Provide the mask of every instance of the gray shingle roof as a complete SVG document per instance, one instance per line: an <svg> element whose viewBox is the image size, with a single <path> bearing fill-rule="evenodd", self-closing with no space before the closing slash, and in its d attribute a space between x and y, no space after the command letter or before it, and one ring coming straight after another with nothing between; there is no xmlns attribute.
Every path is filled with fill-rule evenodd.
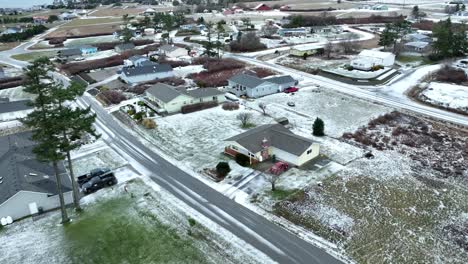
<svg viewBox="0 0 468 264"><path fill-rule="evenodd" d="M146 90L146 94L147 93L153 96L166 103L170 102L170 101L183 94L174 87L173 86L162 83L157 83Z"/></svg>
<svg viewBox="0 0 468 264"><path fill-rule="evenodd" d="M141 59L146 60L148 60L148 58L144 56L140 55L135 55L128 58L128 60L132 62L133 63L134 63L139 60Z"/></svg>
<svg viewBox="0 0 468 264"><path fill-rule="evenodd" d="M167 72L172 71L172 67L168 64L158 64L154 63L152 64L143 66L131 67L124 67L122 68L122 72L127 76L134 76L150 74L163 72Z"/></svg>
<svg viewBox="0 0 468 264"><path fill-rule="evenodd" d="M31 132L24 132L0 137L0 170L2 179L0 185L0 204L1 204L17 193L22 190L35 192L46 193L54 195L57 194L53 167L48 163L38 162L31 151L35 143L30 140ZM66 174L63 164L59 162L59 169L62 176L62 187L65 193L71 190L70 178Z"/></svg>
<svg viewBox="0 0 468 264"><path fill-rule="evenodd" d="M269 145L298 156L304 153L310 146L313 142L312 140L293 134L290 130L279 124L269 124L260 126L240 134L225 140L226 141L235 141L252 153L256 153L262 150L262 143L264 139L268 140Z"/></svg>
<svg viewBox="0 0 468 264"><path fill-rule="evenodd" d="M182 49L180 47L173 45L167 45L167 44L162 46L161 45L160 50L167 52L171 52L174 51L178 49Z"/></svg>
<svg viewBox="0 0 468 264"><path fill-rule="evenodd" d="M123 43L125 44L120 44L115 46L115 50L116 49L122 50L120 51L134 49L135 47L136 46L132 43Z"/></svg>
<svg viewBox="0 0 468 264"><path fill-rule="evenodd" d="M413 47L419 48L422 48L423 49L427 47L427 46L431 44L430 43L421 41L416 41L412 42L408 42L403 45Z"/></svg>
<svg viewBox="0 0 468 264"><path fill-rule="evenodd" d="M216 96L224 94L224 92L222 92L215 88L197 88L199 89L189 90L184 90L180 92L183 92L185 94L195 98L202 98L207 97Z"/></svg>
<svg viewBox="0 0 468 264"><path fill-rule="evenodd" d="M27 110L32 109L32 106L29 106L28 103L31 100L21 100L19 101L15 101L0 103L0 114L14 112Z"/></svg>
<svg viewBox="0 0 468 264"><path fill-rule="evenodd" d="M229 81L231 81L246 87L250 88L254 88L265 82L265 81L258 77L242 73L240 74L238 74L230 78Z"/></svg>
<svg viewBox="0 0 468 264"><path fill-rule="evenodd" d="M281 76L265 78L263 80L277 84L285 84L293 82L296 82L296 80L289 75L283 75L285 76Z"/></svg>

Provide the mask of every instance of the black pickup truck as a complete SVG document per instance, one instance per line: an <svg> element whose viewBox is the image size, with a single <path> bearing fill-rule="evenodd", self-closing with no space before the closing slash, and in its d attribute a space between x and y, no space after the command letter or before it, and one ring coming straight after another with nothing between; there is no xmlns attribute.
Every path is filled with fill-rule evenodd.
<svg viewBox="0 0 468 264"><path fill-rule="evenodd" d="M97 168L99 169L94 169L89 172L89 173L82 175L77 178L77 183L78 183L81 188L83 184L87 182L93 178L97 176L105 175L113 172L108 168Z"/></svg>
<svg viewBox="0 0 468 264"><path fill-rule="evenodd" d="M78 183L83 193L88 194L92 193L106 186L111 186L117 184L117 179L114 174L110 169L105 168L101 169L96 169L87 174L78 177Z"/></svg>

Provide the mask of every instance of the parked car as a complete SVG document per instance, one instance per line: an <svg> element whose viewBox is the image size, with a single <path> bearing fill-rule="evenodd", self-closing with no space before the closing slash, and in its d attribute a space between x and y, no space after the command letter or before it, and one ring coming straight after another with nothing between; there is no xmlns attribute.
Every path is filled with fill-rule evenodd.
<svg viewBox="0 0 468 264"><path fill-rule="evenodd" d="M279 161L280 162L276 162L269 170L269 172L273 174L278 175L284 172L289 168L289 164L285 162Z"/></svg>
<svg viewBox="0 0 468 264"><path fill-rule="evenodd" d="M468 68L468 60L460 60L456 65L457 67L464 68Z"/></svg>
<svg viewBox="0 0 468 264"><path fill-rule="evenodd" d="M291 107L294 107L295 105L295 103L290 101L291 102L287 102L287 105Z"/></svg>
<svg viewBox="0 0 468 264"><path fill-rule="evenodd" d="M111 186L117 184L117 180L113 173L107 173L107 174L96 176L92 178L81 186L83 193L88 194L95 192L107 186Z"/></svg>
<svg viewBox="0 0 468 264"><path fill-rule="evenodd" d="M79 176L77 179L77 183L78 183L80 187L83 187L81 186L92 179L92 178L103 175L111 174L113 175L112 171L108 168L98 168L92 170L88 173L84 175Z"/></svg>
<svg viewBox="0 0 468 264"><path fill-rule="evenodd" d="M284 91L284 93L293 93L298 91L300 89L296 87L288 87L290 88L286 88Z"/></svg>
<svg viewBox="0 0 468 264"><path fill-rule="evenodd" d="M239 98L235 95L231 93L225 93L225 98L230 101L237 102L239 101Z"/></svg>

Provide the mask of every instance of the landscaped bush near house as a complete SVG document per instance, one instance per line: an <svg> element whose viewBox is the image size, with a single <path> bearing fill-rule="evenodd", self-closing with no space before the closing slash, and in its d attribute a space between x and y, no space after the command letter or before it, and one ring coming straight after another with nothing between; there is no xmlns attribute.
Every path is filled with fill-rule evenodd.
<svg viewBox="0 0 468 264"><path fill-rule="evenodd" d="M246 167L250 165L250 158L247 156L243 154L239 153L237 153L235 157L235 161L240 165L244 167Z"/></svg>
<svg viewBox="0 0 468 264"><path fill-rule="evenodd" d="M253 32L243 34L240 38L240 39L233 41L230 43L230 47L232 51L245 52L262 50L267 48L266 45L260 42L260 38Z"/></svg>
<svg viewBox="0 0 468 264"><path fill-rule="evenodd" d="M371 71L377 71L384 68L382 65L375 65L371 67Z"/></svg>
<svg viewBox="0 0 468 264"><path fill-rule="evenodd" d="M239 108L239 104L234 102L225 102L224 104L223 102L222 109L225 110L231 111L235 110L238 110Z"/></svg>
<svg viewBox="0 0 468 264"><path fill-rule="evenodd" d="M354 70L354 67L350 65L346 65L348 66L345 66L348 71L350 71Z"/></svg>
<svg viewBox="0 0 468 264"><path fill-rule="evenodd" d="M127 99L126 98L122 93L122 92L114 90L107 90L100 93L101 98L104 98L105 101L111 104L118 104L123 101Z"/></svg>
<svg viewBox="0 0 468 264"><path fill-rule="evenodd" d="M145 128L150 129L155 129L156 127L156 122L152 119L145 118L144 120L143 118L142 124Z"/></svg>
<svg viewBox="0 0 468 264"><path fill-rule="evenodd" d="M215 101L213 101L211 102L200 103L196 104L183 106L181 109L181 113L185 114L188 113L194 112L210 108L217 106L219 104Z"/></svg>
<svg viewBox="0 0 468 264"><path fill-rule="evenodd" d="M468 80L467 76L464 70L455 68L447 65L443 67L435 73L435 77L437 81L444 82L460 84L464 82L467 82Z"/></svg>
<svg viewBox="0 0 468 264"><path fill-rule="evenodd" d="M49 44L52 45L63 44L64 41L66 41L66 38L64 37L56 37L58 38L53 38L48 41Z"/></svg>
<svg viewBox="0 0 468 264"><path fill-rule="evenodd" d="M219 162L216 167L216 170L218 177L222 178L226 177L231 170L229 164L226 162Z"/></svg>

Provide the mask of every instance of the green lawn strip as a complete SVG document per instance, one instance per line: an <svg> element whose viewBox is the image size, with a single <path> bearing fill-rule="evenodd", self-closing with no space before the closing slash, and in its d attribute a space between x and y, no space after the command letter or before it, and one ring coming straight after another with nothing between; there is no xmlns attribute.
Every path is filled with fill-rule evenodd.
<svg viewBox="0 0 468 264"><path fill-rule="evenodd" d="M48 57L50 58L55 56L57 52L53 51L45 51L43 52L33 52L21 54L13 55L12 58L17 60L26 61L33 61L41 57Z"/></svg>
<svg viewBox="0 0 468 264"><path fill-rule="evenodd" d="M191 240L183 238L173 229L160 223L155 215L143 208L137 206L137 201L129 197L120 197L101 201L89 207L73 222L67 226L64 233L68 248L68 254L73 263L143 263L206 263L203 253L196 249Z"/></svg>

